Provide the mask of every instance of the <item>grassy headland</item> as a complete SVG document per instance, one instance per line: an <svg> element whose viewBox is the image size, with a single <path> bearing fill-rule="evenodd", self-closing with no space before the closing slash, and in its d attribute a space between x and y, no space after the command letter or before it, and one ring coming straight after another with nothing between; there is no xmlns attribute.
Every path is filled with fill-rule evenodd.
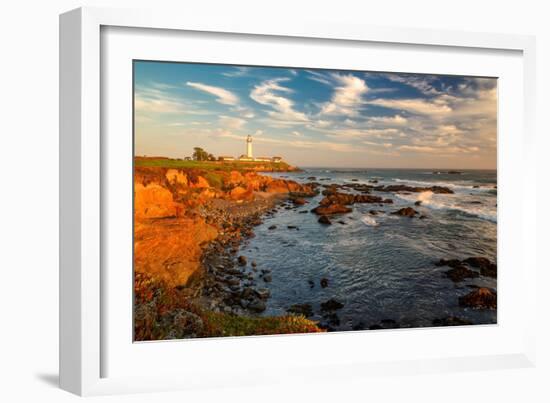
<svg viewBox="0 0 550 403"><path fill-rule="evenodd" d="M203 161L176 159L172 159L164 157L135 157L135 167L152 167L165 168L188 169L216 170L223 171L233 171L280 172L296 171L300 170L283 161L279 162L265 162L243 161Z"/></svg>

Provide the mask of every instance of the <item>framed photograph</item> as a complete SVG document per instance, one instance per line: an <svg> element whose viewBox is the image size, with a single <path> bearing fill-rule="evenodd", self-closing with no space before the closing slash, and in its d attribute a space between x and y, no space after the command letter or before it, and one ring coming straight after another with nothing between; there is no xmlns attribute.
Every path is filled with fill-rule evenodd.
<svg viewBox="0 0 550 403"><path fill-rule="evenodd" d="M60 268L60 381L63 388L81 395L118 393L291 381L296 374L318 380L333 374L360 376L532 366L534 361L533 326L529 316L534 310L536 269L532 244L525 236L536 231L534 212L520 206L534 185L531 177L533 141L534 39L526 36L381 28L325 23L283 27L267 22L222 23L152 12L85 8L60 16L61 139L60 144L61 259Z"/></svg>

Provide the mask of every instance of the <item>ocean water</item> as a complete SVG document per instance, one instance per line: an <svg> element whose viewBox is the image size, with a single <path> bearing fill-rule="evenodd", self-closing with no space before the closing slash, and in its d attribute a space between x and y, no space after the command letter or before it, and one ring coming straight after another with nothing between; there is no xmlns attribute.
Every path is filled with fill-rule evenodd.
<svg viewBox="0 0 550 403"><path fill-rule="evenodd" d="M332 218L333 225L327 226L318 223L318 216L309 212L322 199L322 195L309 199L310 203L291 210L280 209L273 217L268 217L255 231L256 236L242 246L241 253L258 263L258 269L271 269L272 282L264 284L272 292L264 315L283 315L292 304L311 303L314 313L313 320L326 320L320 308L321 303L333 297L345 305L337 312L340 324L333 323L334 330L350 330L354 328L367 328L389 319L395 321L402 327L417 327L432 326L433 319L454 316L479 324L496 323L496 311L466 309L458 306L458 298L472 290L472 285L496 288L496 279L483 277L466 280L456 284L442 274L449 267L438 267L433 264L441 258L454 258L463 259L473 256L485 256L495 263L497 254L497 205L496 171L464 171L460 174L436 173L430 170L369 169L365 170L317 168L294 173L278 173L272 175L302 182L310 182L306 177L315 176L320 184L368 183L376 178L378 185L406 184L413 186L445 186L451 188L456 194L447 195L425 192L406 195L373 191L372 194L392 198L394 205L354 204L352 213ZM396 216L388 213L409 205L429 218L423 220ZM323 278L328 278L329 286L322 289L319 281ZM371 209L385 211L375 217L368 214ZM421 206L413 206L416 200L422 200ZM268 230L270 225L278 225L276 230ZM288 225L296 226L300 229L287 229Z"/></svg>

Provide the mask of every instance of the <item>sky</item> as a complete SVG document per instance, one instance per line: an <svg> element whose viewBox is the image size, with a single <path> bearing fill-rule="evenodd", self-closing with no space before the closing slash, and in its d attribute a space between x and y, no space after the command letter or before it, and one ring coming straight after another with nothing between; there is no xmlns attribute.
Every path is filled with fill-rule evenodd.
<svg viewBox="0 0 550 403"><path fill-rule="evenodd" d="M497 123L497 79L490 78L295 68L261 67L166 62L134 61L134 107L135 155L181 158L192 155L193 147L200 147L217 156L225 155L238 157L246 152L245 136L252 135L254 156L280 156L292 165L304 167L496 169Z"/></svg>

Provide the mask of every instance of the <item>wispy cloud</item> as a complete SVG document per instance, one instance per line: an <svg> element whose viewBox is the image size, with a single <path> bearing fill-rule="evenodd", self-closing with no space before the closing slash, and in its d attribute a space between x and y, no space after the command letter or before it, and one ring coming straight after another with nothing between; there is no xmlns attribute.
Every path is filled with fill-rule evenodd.
<svg viewBox="0 0 550 403"><path fill-rule="evenodd" d="M225 72L221 73L223 76L230 77L241 77L245 76L250 73L250 68L248 67L240 66L236 66L230 71Z"/></svg>
<svg viewBox="0 0 550 403"><path fill-rule="evenodd" d="M239 129L243 127L246 122L245 120L240 118L227 116L222 115L221 117L220 115L219 121L220 125L225 128L235 129Z"/></svg>
<svg viewBox="0 0 550 403"><path fill-rule="evenodd" d="M332 77L338 84L334 90L331 100L323 105L320 112L321 115L341 115L354 116L358 114L357 107L363 103L362 96L368 91L368 87L363 79L350 74L345 75L337 74L333 74Z"/></svg>
<svg viewBox="0 0 550 403"><path fill-rule="evenodd" d="M229 91L223 88L204 84L196 82L186 82L187 85L196 89L207 93L215 96L218 102L222 104L229 105L238 105L239 99L236 95Z"/></svg>
<svg viewBox="0 0 550 403"><path fill-rule="evenodd" d="M267 112L269 117L280 122L284 122L288 124L297 124L304 123L309 121L308 117L302 112L296 111L294 108L294 102L280 93L287 94L294 92L289 88L283 86L279 83L288 81L288 78L276 78L265 81L258 85L251 91L250 96L253 100L262 105L271 107L272 109Z"/></svg>

